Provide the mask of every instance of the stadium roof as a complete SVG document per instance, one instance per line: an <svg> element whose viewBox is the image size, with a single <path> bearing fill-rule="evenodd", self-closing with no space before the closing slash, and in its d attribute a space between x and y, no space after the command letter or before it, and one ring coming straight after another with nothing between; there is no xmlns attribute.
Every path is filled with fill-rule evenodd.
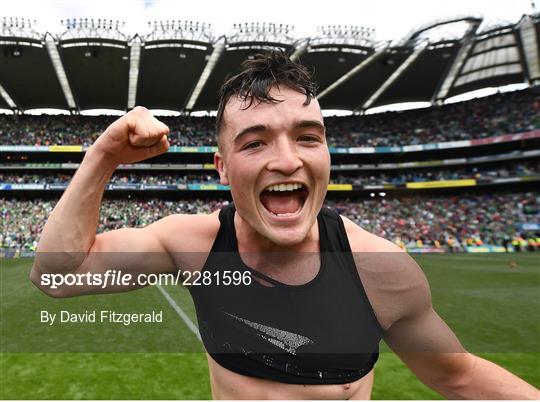
<svg viewBox="0 0 540 402"><path fill-rule="evenodd" d="M34 38L13 38L5 37L0 40L1 53L0 83L5 92L2 97L2 105L8 105L13 102L18 109L27 109L43 107L51 108L68 109L67 104L46 48L45 41Z"/></svg>
<svg viewBox="0 0 540 402"><path fill-rule="evenodd" d="M55 108L77 110L104 108L126 110L139 103L150 108L183 111L216 110L219 86L227 75L235 72L242 61L265 49L279 48L288 52L311 70L319 87L319 99L323 109L363 110L372 107L404 102L437 102L456 95L482 88L517 83L538 83L540 79L540 15L524 16L514 24L478 30L483 19L472 17L458 17L444 21L436 21L414 30L400 41L375 43L368 29L353 27L321 27L317 37L294 39L292 27L272 24L239 24L232 35L214 38L209 25L181 22L154 23L152 32L146 35L129 37L122 33L122 25L115 21L88 20L66 21L64 32L56 36L34 32L31 22L3 19L0 35L0 107L23 110L35 108ZM430 35L436 28L453 23L466 24L467 28L461 37L434 38Z"/></svg>

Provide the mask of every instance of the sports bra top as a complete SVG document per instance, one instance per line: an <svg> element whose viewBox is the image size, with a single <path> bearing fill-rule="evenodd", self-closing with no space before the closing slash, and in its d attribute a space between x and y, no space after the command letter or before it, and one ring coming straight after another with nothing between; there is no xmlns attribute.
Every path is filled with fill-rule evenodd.
<svg viewBox="0 0 540 402"><path fill-rule="evenodd" d="M321 210L317 218L320 239L319 270L313 279L303 285L289 285L278 281L246 265L239 254L234 223L235 206L231 204L219 211L220 228L202 272L209 271L208 277L213 278L210 284L188 287L195 303L201 338L208 353L220 365L236 373L280 382L298 384L340 384L355 381L370 372L378 358L378 347L383 331L370 304L357 271L342 219L337 213L327 208ZM226 271L236 271L245 276L251 274L251 282L238 285L228 284ZM221 283L215 280L221 274Z"/></svg>

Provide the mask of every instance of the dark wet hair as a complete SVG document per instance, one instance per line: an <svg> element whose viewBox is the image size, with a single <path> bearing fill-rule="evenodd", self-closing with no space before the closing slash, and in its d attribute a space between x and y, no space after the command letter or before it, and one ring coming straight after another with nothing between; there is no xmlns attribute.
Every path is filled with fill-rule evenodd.
<svg viewBox="0 0 540 402"><path fill-rule="evenodd" d="M304 105L308 105L316 95L316 87L311 78L311 74L305 66L292 61L284 51L268 51L270 52L255 55L253 59L244 61L241 66L241 70L238 74L227 77L220 90L219 97L219 102L216 119L216 134L219 142L220 133L224 122L224 110L229 100L234 96L238 96L240 100L247 102L244 109L248 109L255 102L259 103L263 102L276 103L282 101L271 97L270 90L276 86L285 86L304 94L306 98Z"/></svg>

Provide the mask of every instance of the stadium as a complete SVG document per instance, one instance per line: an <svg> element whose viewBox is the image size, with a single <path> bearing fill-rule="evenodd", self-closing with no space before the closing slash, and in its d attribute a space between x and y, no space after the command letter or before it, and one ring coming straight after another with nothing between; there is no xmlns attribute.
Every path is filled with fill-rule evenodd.
<svg viewBox="0 0 540 402"><path fill-rule="evenodd" d="M236 23L231 35L216 36L208 23L172 20L147 22L147 32L128 36L121 21L88 18L64 20L61 33L37 32L34 22L24 18L3 17L0 33L0 108L9 112L0 115L0 179L2 226L0 241L1 354L0 399L210 399L207 362L196 328L195 310L187 289L173 286L153 286L127 294L54 300L40 293L27 278L43 226L93 141L118 117L106 115L88 116L82 112L91 109L131 110L137 105L174 112L173 116L158 117L170 128L168 153L142 162L119 167L106 188L98 232L125 227L142 227L173 213L210 213L231 202L229 187L221 184L212 159L217 149L214 124L220 84L245 61L268 49L281 49L312 71L322 109L350 110L350 115L325 117L332 164L326 204L374 234L386 238L415 256L429 280L436 309L469 350L493 361L539 388L540 384L539 264L540 222L540 14L530 14L508 25L482 27L483 18L468 16L439 20L414 29L402 39L377 43L372 28L351 26L321 26L316 37L297 38L292 27L284 24ZM160 305L167 319L159 334L153 327L141 325L134 331L106 325L83 329L39 326L29 320L45 308L84 312L105 304L111 309L137 311L149 305ZM374 399L439 399L439 395L421 383L388 348L383 345L373 392ZM522 83L523 89L455 103L445 100L480 89ZM369 114L370 109L403 102L425 102L429 108ZM463 27L459 36L438 37L435 32L454 23ZM25 113L36 108L60 108L69 114L54 115ZM102 339L108 339L115 347L103 348Z"/></svg>

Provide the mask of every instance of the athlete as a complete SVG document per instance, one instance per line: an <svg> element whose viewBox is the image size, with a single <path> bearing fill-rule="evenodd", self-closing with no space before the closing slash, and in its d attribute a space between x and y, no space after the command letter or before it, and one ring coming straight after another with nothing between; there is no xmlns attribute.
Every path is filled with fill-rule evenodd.
<svg viewBox="0 0 540 402"><path fill-rule="evenodd" d="M207 354L213 398L222 399L370 399L380 338L384 339L422 382L450 399L539 399L539 391L503 368L467 352L433 308L427 280L413 259L394 244L367 232L354 223L323 206L330 174L330 159L323 118L308 72L281 52L271 52L244 63L242 71L223 84L216 122L219 150L214 156L221 183L230 186L234 204L209 215L171 215L141 229L127 228L96 235L100 206L105 186L119 164L138 162L168 151L168 128L143 107L137 107L110 125L86 153L83 162L49 218L42 232L30 279L50 296L63 297L102 292L119 292L133 289L136 285L107 287L91 286L62 286L52 290L39 281L43 273L102 273L112 265L105 256L121 254L123 271L135 274L176 272L179 266L192 271L219 272L220 264L252 274L253 282L248 287L190 286L196 306L200 330Z"/></svg>

